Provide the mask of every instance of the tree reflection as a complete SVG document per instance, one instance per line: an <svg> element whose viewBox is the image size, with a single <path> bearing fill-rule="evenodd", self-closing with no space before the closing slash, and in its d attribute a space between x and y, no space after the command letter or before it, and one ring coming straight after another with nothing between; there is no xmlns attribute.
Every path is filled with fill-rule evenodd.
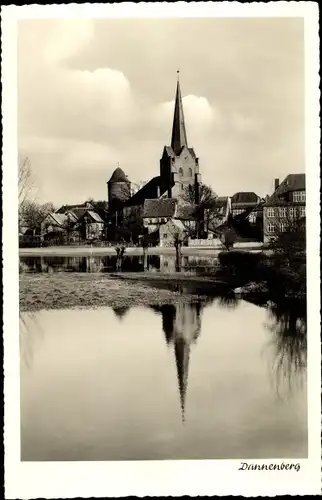
<svg viewBox="0 0 322 500"><path fill-rule="evenodd" d="M283 304L270 304L268 308L269 316L271 320L270 324L266 325L273 335L272 344L274 351L273 370L276 376L276 384L278 389L282 380L286 380L290 390L297 379L306 373L307 359L307 329L306 306L304 301L297 302L290 302Z"/></svg>
<svg viewBox="0 0 322 500"><path fill-rule="evenodd" d="M35 347L36 343L43 335L43 330L39 322L35 313L31 312L26 312L22 313L19 313L19 334L20 356L20 361L23 362L27 369L31 368L34 356Z"/></svg>

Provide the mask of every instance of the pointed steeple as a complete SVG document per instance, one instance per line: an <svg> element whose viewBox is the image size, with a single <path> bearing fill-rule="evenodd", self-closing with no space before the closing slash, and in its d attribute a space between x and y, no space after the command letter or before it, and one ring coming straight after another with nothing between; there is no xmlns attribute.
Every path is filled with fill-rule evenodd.
<svg viewBox="0 0 322 500"><path fill-rule="evenodd" d="M180 397L180 401L182 418L182 422L185 422L185 406L188 381L189 358L190 356L190 344L183 339L184 338L180 338L175 341L174 350L175 348L175 355L178 381Z"/></svg>
<svg viewBox="0 0 322 500"><path fill-rule="evenodd" d="M177 85L175 102L173 123L172 132L171 146L175 154L178 155L183 147L188 145L187 140L184 117L182 101L180 85L179 78L179 69L177 72L178 77L177 80Z"/></svg>

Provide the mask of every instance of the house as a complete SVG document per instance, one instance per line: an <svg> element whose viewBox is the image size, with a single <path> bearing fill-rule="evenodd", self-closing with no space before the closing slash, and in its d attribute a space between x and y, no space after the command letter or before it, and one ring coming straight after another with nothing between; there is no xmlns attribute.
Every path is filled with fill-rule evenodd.
<svg viewBox="0 0 322 500"><path fill-rule="evenodd" d="M258 195L253 192L236 192L231 198L231 212L233 217L234 217L243 213L247 210L249 212L257 206L263 201Z"/></svg>
<svg viewBox="0 0 322 500"><path fill-rule="evenodd" d="M87 210L78 220L76 226L75 226L81 235L84 240L96 240L101 239L104 233L104 225L105 227L104 221L100 215L95 211L91 210Z"/></svg>
<svg viewBox="0 0 322 500"><path fill-rule="evenodd" d="M48 214L41 223L41 236L42 240L49 242L57 244L63 244L67 242L72 242L79 241L80 237L79 233L75 227L77 221L77 217L71 212L66 214L62 213L53 212Z"/></svg>
<svg viewBox="0 0 322 500"><path fill-rule="evenodd" d="M278 233L286 231L290 225L298 220L305 221L306 213L306 193L305 174L290 174L284 179L282 183L279 183L279 179L275 179L275 190L273 193L263 205L263 222L264 242L267 242Z"/></svg>
<svg viewBox="0 0 322 500"><path fill-rule="evenodd" d="M182 242L186 241L187 235L187 230L182 221L175 219L171 219L164 224L159 227L159 243L160 247L171 247L175 246L175 242L177 238Z"/></svg>
<svg viewBox="0 0 322 500"><path fill-rule="evenodd" d="M159 242L160 246L173 246L175 234L179 234L181 239L184 240L196 230L197 224L197 219L195 213L196 205L182 204L176 199L170 198L160 198L158 199L153 199L145 200L142 217L143 219L143 227L147 230L148 234L159 232Z"/></svg>

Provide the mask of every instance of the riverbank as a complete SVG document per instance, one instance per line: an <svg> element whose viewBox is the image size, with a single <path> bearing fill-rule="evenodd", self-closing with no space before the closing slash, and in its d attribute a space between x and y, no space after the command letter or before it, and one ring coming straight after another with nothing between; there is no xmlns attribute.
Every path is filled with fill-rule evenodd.
<svg viewBox="0 0 322 500"><path fill-rule="evenodd" d="M146 284L137 281L123 280L100 273L59 273L55 274L20 274L19 299L20 311L35 311L43 309L63 309L81 307L100 307L104 306L115 308L166 304L182 302L193 302L199 299L198 294L183 294L179 292L156 288L149 286L148 279Z"/></svg>
<svg viewBox="0 0 322 500"><path fill-rule="evenodd" d="M24 257L39 256L93 256L116 255L115 247L101 247L79 246L58 246L56 247L30 248L19 248L19 255ZM211 247L182 247L182 255L197 256L212 256L224 251L224 247L215 246ZM149 255L175 255L176 252L174 247L151 247L147 250ZM143 255L143 249L140 247L127 247L124 256L138 256ZM251 246L251 243L248 247L242 246L236 246L235 250L242 249L255 253L263 250L257 246Z"/></svg>

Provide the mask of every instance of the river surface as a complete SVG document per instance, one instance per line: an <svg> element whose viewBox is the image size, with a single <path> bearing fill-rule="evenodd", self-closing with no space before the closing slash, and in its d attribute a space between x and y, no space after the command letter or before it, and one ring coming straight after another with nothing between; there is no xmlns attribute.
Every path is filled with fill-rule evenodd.
<svg viewBox="0 0 322 500"><path fill-rule="evenodd" d="M20 273L42 273L65 272L80 272L89 273L96 272L111 273L117 271L117 260L116 255L107 255L103 256L73 256L69 257L63 256L20 256ZM145 269L151 271L173 273L176 269L176 260L174 255L158 255L148 254L145 260L143 255L137 256L124 256L122 263L122 271L141 272ZM186 271L201 272L207 272L213 269L218 261L218 252L214 253L214 257L205 256L201 257L195 256L182 256L180 264L182 270Z"/></svg>
<svg viewBox="0 0 322 500"><path fill-rule="evenodd" d="M210 299L205 303L177 304L155 307L125 308L114 310L110 308L43 311L20 314L21 384L21 460L26 461L39 461L191 459L234 459L307 458L306 341L305 321L294 311L274 312L240 300L230 304Z"/></svg>

